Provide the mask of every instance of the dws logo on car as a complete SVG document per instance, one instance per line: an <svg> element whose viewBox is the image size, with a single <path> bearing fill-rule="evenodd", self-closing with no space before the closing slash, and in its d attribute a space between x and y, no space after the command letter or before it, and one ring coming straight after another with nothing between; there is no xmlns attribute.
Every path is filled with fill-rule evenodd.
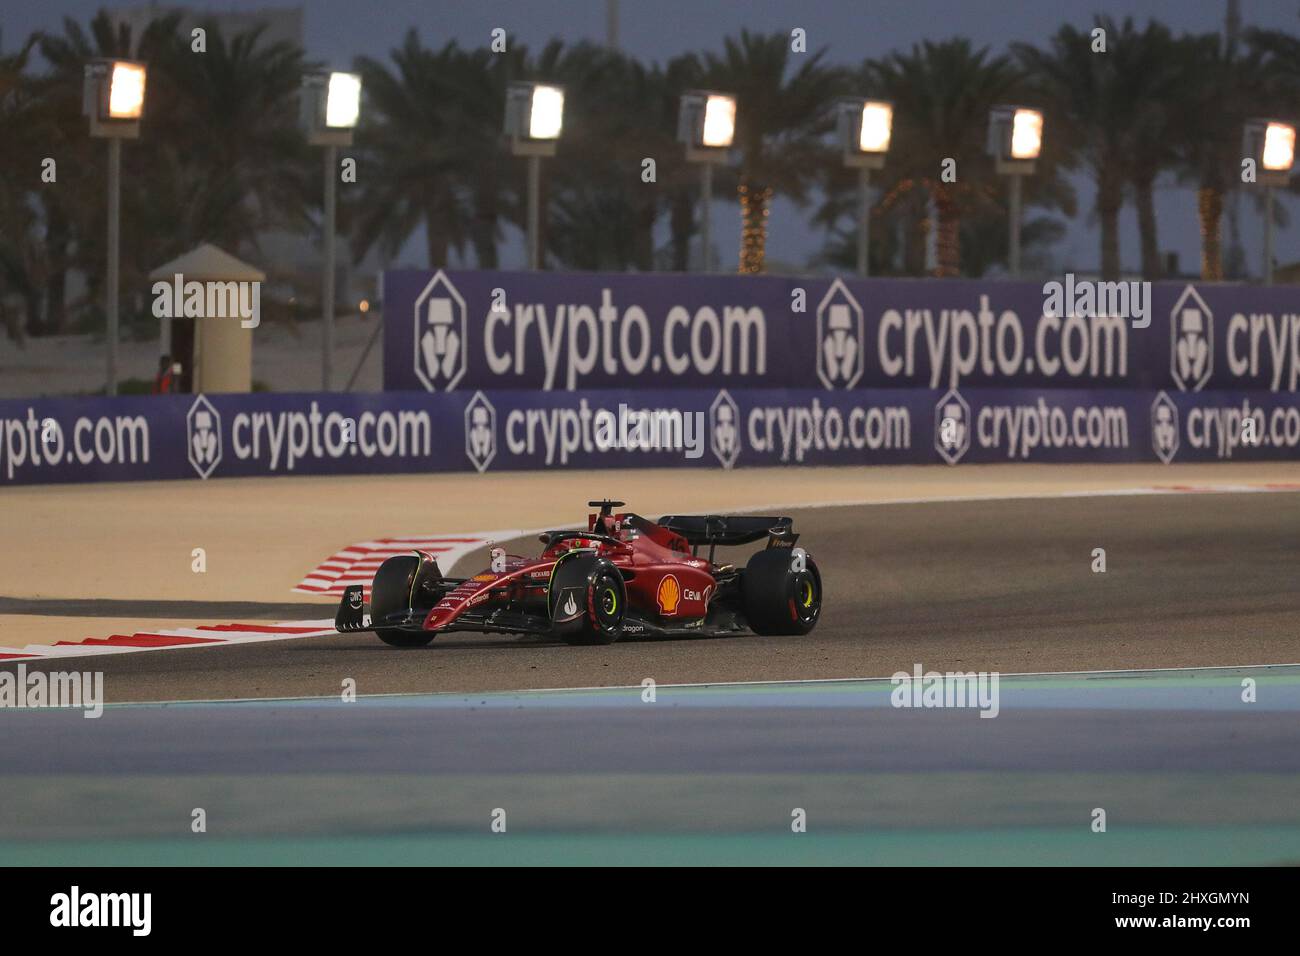
<svg viewBox="0 0 1300 956"><path fill-rule="evenodd" d="M725 389L720 391L709 408L710 447L724 469L732 469L741 450L740 429L740 413L738 405Z"/></svg>
<svg viewBox="0 0 1300 956"><path fill-rule="evenodd" d="M1152 446L1156 456L1165 464L1171 463L1177 452L1180 444L1178 410L1165 391L1159 391L1151 406Z"/></svg>
<svg viewBox="0 0 1300 956"><path fill-rule="evenodd" d="M465 415L466 455L479 473L486 470L496 454L497 448L495 408L480 390L475 393L466 407Z"/></svg>
<svg viewBox="0 0 1300 956"><path fill-rule="evenodd" d="M221 418L218 412L205 396L199 395L189 409L186 419L186 443L189 462L202 479L208 479L222 458Z"/></svg>
<svg viewBox="0 0 1300 956"><path fill-rule="evenodd" d="M1213 315L1203 300L1192 286L1188 285L1173 307L1171 314L1171 372L1174 381L1181 391L1198 391L1207 383L1213 371Z"/></svg>
<svg viewBox="0 0 1300 956"><path fill-rule="evenodd" d="M938 402L935 409L935 447L939 454L948 463L955 466L969 449L971 440L971 413L970 406L957 390L951 389Z"/></svg>
<svg viewBox="0 0 1300 956"><path fill-rule="evenodd" d="M840 279L836 278L817 307L817 375L826 389L853 388L864 374L866 353L863 309Z"/></svg>
<svg viewBox="0 0 1300 956"><path fill-rule="evenodd" d="M428 391L452 390L466 372L468 348L467 337L467 311L464 299L443 272L439 270L416 299L414 305L414 369L417 377Z"/></svg>

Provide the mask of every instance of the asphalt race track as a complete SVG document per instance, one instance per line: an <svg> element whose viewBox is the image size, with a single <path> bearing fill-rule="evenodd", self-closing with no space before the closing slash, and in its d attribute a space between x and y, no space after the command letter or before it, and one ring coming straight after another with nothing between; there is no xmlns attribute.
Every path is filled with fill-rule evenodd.
<svg viewBox="0 0 1300 956"><path fill-rule="evenodd" d="M823 619L809 637L625 641L609 647L579 648L526 638L449 634L418 650L396 650L365 634L96 658L110 701L335 696L349 677L360 694L459 692L641 684L647 677L661 684L878 677L914 668L1012 673L1296 663L1300 660L1300 493L1246 493L1032 499L822 508L792 512L801 540L823 569L826 597ZM293 601L274 603L26 600L0 598L0 613L43 615L87 612L145 618L332 619L336 605ZM470 554L455 571L464 574L488 563L484 554ZM1095 548L1105 548L1106 573L1092 572ZM526 539L509 546L518 553L536 553L538 542ZM58 660L27 667L58 668Z"/></svg>
<svg viewBox="0 0 1300 956"><path fill-rule="evenodd" d="M1257 864L1300 862L1300 665L1300 565L1300 494L1285 492L1128 495L827 507L792 511L801 542L822 565L827 599L823 620L811 637L641 640L587 649L526 639L448 635L419 650L393 650L367 634L95 657L109 704L96 721L72 710L8 711L0 741L0 864L559 863L982 863L1030 865ZM0 614L42 617L94 613L135 618L321 619L334 609L318 602L85 601L0 599ZM890 707L891 673L924 670L1002 673L998 718L983 720L979 710ZM28 670L67 668L66 658L24 663ZM204 809L207 833L191 832L196 808ZM1105 548L1106 572L1093 572L1095 548ZM792 814L805 813L807 833L792 833ZM360 697L349 703L339 693L350 679ZM471 553L458 574L486 561Z"/></svg>

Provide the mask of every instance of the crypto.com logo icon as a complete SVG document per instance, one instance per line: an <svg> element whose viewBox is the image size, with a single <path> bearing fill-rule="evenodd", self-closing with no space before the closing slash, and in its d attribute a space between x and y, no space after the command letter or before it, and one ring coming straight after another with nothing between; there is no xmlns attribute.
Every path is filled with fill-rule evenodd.
<svg viewBox="0 0 1300 956"><path fill-rule="evenodd" d="M1174 305L1171 315L1171 369L1173 380L1181 391L1198 391L1207 383L1213 370L1213 316L1207 305L1190 284Z"/></svg>
<svg viewBox="0 0 1300 956"><path fill-rule="evenodd" d="M494 408L481 391L475 393L465 409L466 455L479 473L484 472L495 456L497 450L496 441L496 417Z"/></svg>
<svg viewBox="0 0 1300 956"><path fill-rule="evenodd" d="M709 409L710 441L712 451L725 469L729 469L733 467L741 449L740 444L740 412L737 404L725 389L719 392Z"/></svg>
<svg viewBox="0 0 1300 956"><path fill-rule="evenodd" d="M205 396L199 395L188 411L186 419L186 431L188 460L201 478L207 479L219 463L222 456L221 423L219 414Z"/></svg>
<svg viewBox="0 0 1300 956"><path fill-rule="evenodd" d="M1178 451L1180 442L1179 429L1179 418L1177 408L1166 392L1160 391L1153 402L1151 408L1152 446L1156 455L1164 464L1170 464Z"/></svg>
<svg viewBox="0 0 1300 956"><path fill-rule="evenodd" d="M817 371L819 379L827 389L852 388L864 374L865 342L863 310L841 280L836 277L817 309Z"/></svg>
<svg viewBox="0 0 1300 956"><path fill-rule="evenodd" d="M464 375L467 367L467 312L464 299L440 269L416 299L414 306L414 369L417 377L428 391L451 390Z"/></svg>
<svg viewBox="0 0 1300 956"><path fill-rule="evenodd" d="M935 409L935 448L948 464L955 465L970 448L970 433L971 411L968 404L955 389L947 392L938 402Z"/></svg>

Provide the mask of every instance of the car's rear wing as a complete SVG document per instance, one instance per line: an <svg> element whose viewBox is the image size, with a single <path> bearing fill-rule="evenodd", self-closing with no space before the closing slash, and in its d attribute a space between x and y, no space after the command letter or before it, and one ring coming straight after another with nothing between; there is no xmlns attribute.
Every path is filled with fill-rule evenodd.
<svg viewBox="0 0 1300 956"><path fill-rule="evenodd" d="M753 543L765 538L779 540L782 546L791 546L797 536L792 530L792 518L786 516L724 515L671 515L659 518L658 524L684 538L694 548L702 545L717 546L735 546Z"/></svg>

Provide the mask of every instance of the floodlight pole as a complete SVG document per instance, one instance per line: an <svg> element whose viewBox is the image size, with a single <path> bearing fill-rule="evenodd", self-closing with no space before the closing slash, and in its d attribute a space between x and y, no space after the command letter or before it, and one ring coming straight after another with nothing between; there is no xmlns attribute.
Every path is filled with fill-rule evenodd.
<svg viewBox="0 0 1300 956"><path fill-rule="evenodd" d="M528 141L512 135L511 146L513 154L527 158L527 165L526 255L527 268L532 271L538 271L542 265L540 223L541 159L555 154L555 143L551 141Z"/></svg>
<svg viewBox="0 0 1300 956"><path fill-rule="evenodd" d="M857 271L860 276L865 277L869 276L869 226L870 204L870 169L864 166L859 168L858 184L859 188L859 220L857 262Z"/></svg>
<svg viewBox="0 0 1300 956"><path fill-rule="evenodd" d="M1010 276L1017 279L1020 274L1021 254L1020 249L1022 175L1012 172L1009 176L1009 246L1008 263Z"/></svg>
<svg viewBox="0 0 1300 956"><path fill-rule="evenodd" d="M143 99L137 104L133 116L127 108L118 117L111 116L112 80L119 62L94 60L85 65L83 83L83 113L88 117L90 136L108 138L108 174L105 297L106 343L106 370L105 393L111 397L118 392L118 361L120 276L120 230L121 138L138 138L140 119L143 113ZM133 64L140 74L142 96L146 68L141 64Z"/></svg>
<svg viewBox="0 0 1300 956"><path fill-rule="evenodd" d="M1263 267L1263 285L1273 285L1273 243L1274 227L1273 216L1274 190L1271 185L1265 185L1264 190L1264 220Z"/></svg>
<svg viewBox="0 0 1300 956"><path fill-rule="evenodd" d="M334 344L336 193L335 179L338 162L338 146L331 144L324 149L324 226L323 245L324 267L322 294L323 335L322 342L322 391L330 391L331 385Z"/></svg>
<svg viewBox="0 0 1300 956"><path fill-rule="evenodd" d="M120 192L121 170L121 139L112 135L108 140L109 161L108 166L106 307L107 329L107 349L106 394L112 396L117 394L118 381L117 372L117 359L119 331Z"/></svg>
<svg viewBox="0 0 1300 956"><path fill-rule="evenodd" d="M701 254L702 272L707 273L712 272L711 251L711 215L713 195L713 165L710 161L702 163L701 198Z"/></svg>
<svg viewBox="0 0 1300 956"><path fill-rule="evenodd" d="M532 154L527 157L528 161L527 176L528 199L527 222L527 243L528 269L536 272L540 267L540 178L541 156L537 154Z"/></svg>

